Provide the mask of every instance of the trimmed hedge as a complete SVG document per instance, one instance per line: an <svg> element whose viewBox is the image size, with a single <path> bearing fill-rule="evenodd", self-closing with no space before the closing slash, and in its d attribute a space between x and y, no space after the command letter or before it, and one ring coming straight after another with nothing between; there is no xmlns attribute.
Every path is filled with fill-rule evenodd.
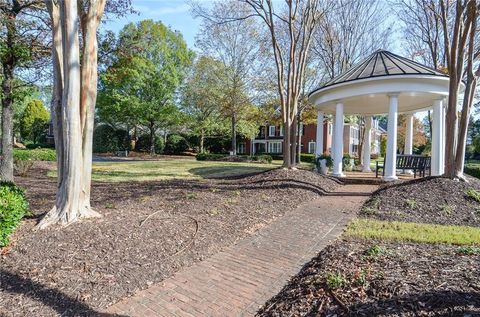
<svg viewBox="0 0 480 317"><path fill-rule="evenodd" d="M464 173L476 178L480 179L480 168L474 167L469 167L467 164L464 168Z"/></svg>
<svg viewBox="0 0 480 317"><path fill-rule="evenodd" d="M241 162L249 162L268 163L272 163L272 157L269 155L259 155L249 156L243 155L231 156L228 154L220 154L204 153L200 153L195 156L198 161L218 161Z"/></svg>
<svg viewBox="0 0 480 317"><path fill-rule="evenodd" d="M10 182L0 182L0 247L4 247L8 245L10 236L16 229L22 218L30 213L28 203L24 195L24 190Z"/></svg>
<svg viewBox="0 0 480 317"><path fill-rule="evenodd" d="M14 160L22 160L45 161L56 161L56 153L55 149L47 148L39 148L30 150L24 149L14 149L13 154Z"/></svg>

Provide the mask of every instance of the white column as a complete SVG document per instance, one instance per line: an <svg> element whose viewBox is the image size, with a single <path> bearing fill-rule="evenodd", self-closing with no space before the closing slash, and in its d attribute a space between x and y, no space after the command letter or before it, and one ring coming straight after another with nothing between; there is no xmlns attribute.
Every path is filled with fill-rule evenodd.
<svg viewBox="0 0 480 317"><path fill-rule="evenodd" d="M413 115L411 113L406 115L406 131L405 135L404 154L407 155L412 155L413 153L413 124L414 120ZM406 174L413 174L413 170L404 170L405 175Z"/></svg>
<svg viewBox="0 0 480 317"><path fill-rule="evenodd" d="M324 141L323 143L324 135L324 114L322 111L318 111L317 114L317 122L316 135L315 156L318 157L322 155L323 153Z"/></svg>
<svg viewBox="0 0 480 317"><path fill-rule="evenodd" d="M388 181L396 180L397 178L396 174L397 140L397 122L398 98L398 94L389 94L389 112L388 116L387 139L387 148L385 162L385 172L384 179Z"/></svg>
<svg viewBox="0 0 480 317"><path fill-rule="evenodd" d="M413 152L413 114L407 114L406 117L406 127L405 144L404 153L407 155L411 155Z"/></svg>
<svg viewBox="0 0 480 317"><path fill-rule="evenodd" d="M442 100L435 100L433 104L432 127L432 137L431 156L432 154L431 163L431 170L433 176L441 176L444 172L444 131L443 127L444 117L443 105Z"/></svg>
<svg viewBox="0 0 480 317"><path fill-rule="evenodd" d="M336 110L334 132L334 146L333 169L333 176L338 177L345 177L342 171L343 167L342 161L343 159L343 141L344 119L344 107L342 102L337 102L336 106Z"/></svg>
<svg viewBox="0 0 480 317"><path fill-rule="evenodd" d="M362 172L371 172L370 164L371 148L371 136L372 130L371 132L373 118L371 117L373 116L366 116L365 119L364 142L363 140L363 167Z"/></svg>

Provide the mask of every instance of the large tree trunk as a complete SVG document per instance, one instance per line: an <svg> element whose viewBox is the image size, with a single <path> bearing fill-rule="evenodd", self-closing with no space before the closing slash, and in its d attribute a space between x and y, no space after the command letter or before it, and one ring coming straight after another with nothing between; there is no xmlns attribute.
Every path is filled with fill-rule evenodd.
<svg viewBox="0 0 480 317"><path fill-rule="evenodd" d="M283 151L283 167L286 168L291 168L291 159L290 155L291 151L290 142L291 129L291 125L288 118L283 122L284 126L284 130Z"/></svg>
<svg viewBox="0 0 480 317"><path fill-rule="evenodd" d="M10 11L6 23L7 27L6 44L6 56L3 62L2 103L2 134L1 145L0 174L0 180L13 182L13 110L13 88L14 70L16 62L15 58L16 52L14 52L14 41L16 30L16 14Z"/></svg>
<svg viewBox="0 0 480 317"><path fill-rule="evenodd" d="M201 129L200 142L200 153L204 153L204 151L205 153L204 148L205 132L203 128Z"/></svg>
<svg viewBox="0 0 480 317"><path fill-rule="evenodd" d="M82 139L83 143L82 154L83 159L81 205L83 216L93 217L101 215L91 209L91 182L93 137L94 125L95 107L97 95L97 77L98 79L97 68L98 61L97 54L98 50L96 33L104 10L106 0L91 0L90 6L88 12L82 16L81 22L83 42L83 49L81 75L81 84L82 86L80 104L80 118L82 129Z"/></svg>
<svg viewBox="0 0 480 317"><path fill-rule="evenodd" d="M294 118L291 127L290 146L290 155L291 165L294 166L297 164L296 160L296 156L297 150L296 152L297 146L297 136L299 131L298 126L297 116L294 116Z"/></svg>
<svg viewBox="0 0 480 317"><path fill-rule="evenodd" d="M477 76L480 70L480 67L475 74L474 71L474 66L475 34L477 24L476 21L476 12L473 16L471 28L469 36L469 41L467 57L467 65L466 69L467 75L467 80L465 89L462 109L458 134L458 140L456 152L456 160L455 171L456 177L463 178L463 174L465 157L465 152L468 127L472 103L474 98L477 81Z"/></svg>
<svg viewBox="0 0 480 317"><path fill-rule="evenodd" d="M153 156L155 155L155 129L154 122L150 122L149 131L150 129L149 141L150 139L150 155Z"/></svg>
<svg viewBox="0 0 480 317"><path fill-rule="evenodd" d="M237 151L236 141L237 135L236 127L237 121L236 114L235 111L232 115L231 122L231 140L232 152L235 157L237 153Z"/></svg>
<svg viewBox="0 0 480 317"><path fill-rule="evenodd" d="M2 130L1 149L0 172L0 180L13 182L13 106L12 87L13 83L11 78L7 78L6 73L9 73L4 69L4 79L2 85L2 92L3 96L2 101Z"/></svg>
<svg viewBox="0 0 480 317"><path fill-rule="evenodd" d="M56 143L59 188L57 192L55 205L42 219L36 228L42 229L53 224L69 224L81 218L94 217L100 216L90 208L90 195L92 143L94 108L96 97L96 32L106 0L92 0L89 5L87 14L82 17L86 19L82 21L84 41L83 42L82 63L87 63L80 69L79 17L77 3L73 1L64 1L56 3L52 1L46 1L51 16L54 44L53 53L54 75L54 86L52 106L54 110L54 131Z"/></svg>

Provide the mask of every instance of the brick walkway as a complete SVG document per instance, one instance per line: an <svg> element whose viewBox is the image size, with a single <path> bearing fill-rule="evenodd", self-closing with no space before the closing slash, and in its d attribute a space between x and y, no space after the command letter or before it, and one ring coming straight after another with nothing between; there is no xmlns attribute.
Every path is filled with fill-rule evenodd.
<svg viewBox="0 0 480 317"><path fill-rule="evenodd" d="M177 273L170 278L110 307L108 313L130 316L251 316L269 299L277 294L290 278L298 272L304 264L314 256L332 240L340 235L347 223L376 186L368 185L344 185L331 195L321 197L300 206L261 230L256 235L247 238L217 254Z"/></svg>

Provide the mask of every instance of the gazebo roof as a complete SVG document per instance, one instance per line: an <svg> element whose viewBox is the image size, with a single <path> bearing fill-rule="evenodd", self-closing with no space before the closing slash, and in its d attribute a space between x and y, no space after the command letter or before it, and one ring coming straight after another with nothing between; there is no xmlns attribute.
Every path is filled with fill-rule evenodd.
<svg viewBox="0 0 480 317"><path fill-rule="evenodd" d="M395 94L399 96L398 108L399 112L411 112L424 110L430 108L434 100L441 99L448 95L449 83L448 75L424 65L384 50L378 50L359 63L309 94L309 101L316 105L317 109L326 113L334 113L336 103L341 101L344 106L345 114L362 114L366 115L387 113L389 102L388 95Z"/></svg>
<svg viewBox="0 0 480 317"><path fill-rule="evenodd" d="M385 50L378 50L345 72L335 77L324 85L310 93L311 94L318 92L325 88L348 82L370 78L387 76L406 75L425 75L447 77L449 76L434 69Z"/></svg>

